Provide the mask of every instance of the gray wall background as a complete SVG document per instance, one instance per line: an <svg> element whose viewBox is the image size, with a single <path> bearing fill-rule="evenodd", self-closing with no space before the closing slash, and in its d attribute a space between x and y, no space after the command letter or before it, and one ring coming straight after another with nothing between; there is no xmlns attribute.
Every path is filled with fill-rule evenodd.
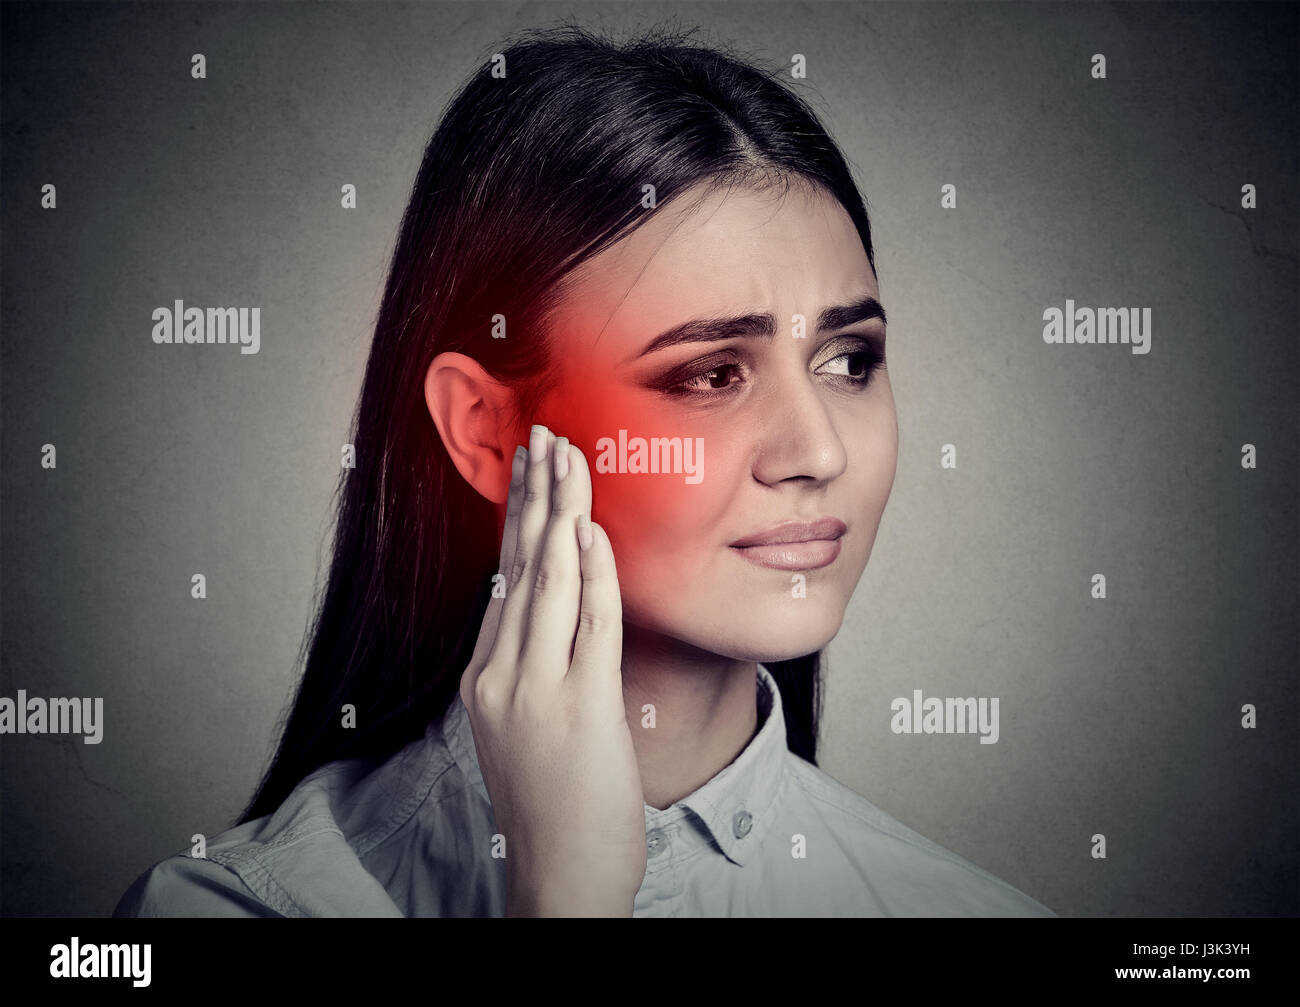
<svg viewBox="0 0 1300 1007"><path fill-rule="evenodd" d="M924 4L204 4L3 6L2 440L0 695L103 696L104 742L57 736L0 737L0 912L101 916L148 865L228 826L247 800L269 753L327 547L331 497L395 232L423 148L451 91L509 31L570 16L620 33L672 17L776 67L807 56L806 92L853 163L872 212L901 434L899 472L869 566L829 656L822 767L904 822L1068 915L1249 915L1297 913L1297 25L1294 5ZM173 301L262 307L261 353L152 344L150 311ZM1043 344L1041 312L1069 297L1081 305L1152 307L1152 350ZM892 734L889 701L919 687L928 696L1000 696L1001 740ZM339 209L339 186L358 185L359 209ZM207 54L208 80L189 79L191 53ZM208 600L190 600L192 572L208 575ZM58 210L39 208L43 183L58 185ZM958 209L940 209L940 185L958 186ZM957 445L958 469L939 468L940 445ZM1108 80L1090 79L1092 53L1106 54ZM1107 575L1108 599L1090 599L1092 573ZM1257 445L1259 468L1241 470L1242 443ZM1258 209L1240 209L1242 184L1258 186ZM1258 728L1240 727L1242 703L1258 706ZM57 470L39 465L44 442L58 446ZM1106 834L1108 859L1090 857L1092 834Z"/></svg>

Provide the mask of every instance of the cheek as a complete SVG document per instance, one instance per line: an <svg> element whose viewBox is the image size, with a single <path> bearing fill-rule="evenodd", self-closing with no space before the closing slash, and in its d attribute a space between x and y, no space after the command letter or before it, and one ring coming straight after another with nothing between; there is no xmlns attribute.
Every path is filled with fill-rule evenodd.
<svg viewBox="0 0 1300 1007"><path fill-rule="evenodd" d="M672 553L686 551L695 543L707 540L718 527L731 495L725 490L727 458L722 446L705 427L689 419L681 407L655 393L598 377L597 373L570 369L547 391L537 419L582 449L591 471L593 491L592 517L608 532L622 567L619 574L630 572L631 564L642 567Z"/></svg>
<svg viewBox="0 0 1300 1007"><path fill-rule="evenodd" d="M898 455L898 433L891 400L890 409L879 411L868 424L860 425L858 435L847 442L851 445L842 493L838 499L847 507L844 515L859 532L855 536L856 562L860 568L865 565L890 496L896 474Z"/></svg>
<svg viewBox="0 0 1300 1007"><path fill-rule="evenodd" d="M865 515L876 514L882 508L891 491L896 472L898 452L897 433L891 417L882 417L873 428L870 436L860 438L849 458L850 469L855 475L853 479L858 506Z"/></svg>

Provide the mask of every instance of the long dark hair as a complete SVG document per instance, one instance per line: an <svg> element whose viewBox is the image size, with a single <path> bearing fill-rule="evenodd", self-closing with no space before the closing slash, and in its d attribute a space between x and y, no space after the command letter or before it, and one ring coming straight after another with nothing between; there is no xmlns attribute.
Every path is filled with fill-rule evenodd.
<svg viewBox="0 0 1300 1007"><path fill-rule="evenodd" d="M653 183L658 207L696 185L814 182L838 200L854 222L874 271L875 263L866 208L844 159L805 101L769 74L715 48L693 44L687 32L653 31L623 45L569 25L523 33L498 51L505 61L487 61L457 92L428 143L398 235L354 421L355 468L342 470L330 573L310 630L305 669L273 760L240 823L273 812L305 775L333 759L387 757L443 717L472 654L500 552L494 507L467 484L451 462L426 408L422 382L433 357L446 350L468 354L496 379L513 383L524 415L531 414L549 364L545 324L566 273L649 218L641 203L643 184ZM780 686L790 750L815 763L821 697L820 652L766 665ZM509 318L509 340L489 338L494 314ZM355 726L343 727L343 704L355 706Z"/></svg>

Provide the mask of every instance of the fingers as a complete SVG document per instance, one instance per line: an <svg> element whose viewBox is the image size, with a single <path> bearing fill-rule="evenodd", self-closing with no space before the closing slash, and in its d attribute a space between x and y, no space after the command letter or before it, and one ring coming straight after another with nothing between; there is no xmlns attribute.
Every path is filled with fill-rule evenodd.
<svg viewBox="0 0 1300 1007"><path fill-rule="evenodd" d="M504 589L507 583L516 547L520 514L524 492L524 476L527 459L527 449L519 445L512 460L510 481L498 568L499 581L495 579L473 655L462 676L461 693L463 701L471 692L476 676L485 664L495 642L506 593Z"/></svg>
<svg viewBox="0 0 1300 1007"><path fill-rule="evenodd" d="M616 673L621 667L622 645L622 619L621 600L613 551L608 537L601 526L589 521L585 515L577 521L580 549L581 597L577 628L569 676L590 676L590 684L596 688L616 688L621 698L621 675ZM619 701L617 709L621 717L623 708Z"/></svg>
<svg viewBox="0 0 1300 1007"><path fill-rule="evenodd" d="M561 436L554 445L549 519L543 536L534 574L520 657L529 674L536 674L557 683L568 671L579 610L581 585L576 524L578 517L590 513L592 495L590 476L584 453Z"/></svg>
<svg viewBox="0 0 1300 1007"><path fill-rule="evenodd" d="M486 662L493 667L492 693L501 697L514 694L522 683L558 682L568 674L601 674L601 684L621 691L621 678L607 671L620 668L622 640L621 602L612 548L604 529L588 520L593 498L590 472L584 452L539 425L533 427L521 481L513 477L502 547L502 571L506 578L506 598L501 606L490 606L498 615Z"/></svg>
<svg viewBox="0 0 1300 1007"><path fill-rule="evenodd" d="M511 481L508 495L498 571L502 578L501 587L508 587L513 561L516 555L521 513L524 497L524 479L528 458L528 449L518 445L511 467ZM502 598L494 598L489 607L494 611L494 629L499 620L507 592L496 592L502 594Z"/></svg>
<svg viewBox="0 0 1300 1007"><path fill-rule="evenodd" d="M554 435L542 425L534 425L530 432L528 456L525 467L514 550L506 570L506 598L501 611L495 640L489 660L505 669L513 669L517 666L523 640L524 623L529 607L532 583L544 531L549 519Z"/></svg>

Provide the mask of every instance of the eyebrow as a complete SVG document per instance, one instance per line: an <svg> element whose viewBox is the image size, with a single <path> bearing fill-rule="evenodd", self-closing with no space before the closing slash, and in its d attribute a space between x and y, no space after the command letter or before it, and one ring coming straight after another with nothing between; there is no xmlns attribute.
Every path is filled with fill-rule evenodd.
<svg viewBox="0 0 1300 1007"><path fill-rule="evenodd" d="M750 314L718 319L698 319L685 322L664 331L654 338L637 356L644 356L662 348L690 342L709 342L738 337L772 338L776 331L776 318L769 314ZM887 324L885 309L875 297L865 296L851 303L827 308L818 315L816 331L832 331L857 323L878 318L883 323Z"/></svg>

